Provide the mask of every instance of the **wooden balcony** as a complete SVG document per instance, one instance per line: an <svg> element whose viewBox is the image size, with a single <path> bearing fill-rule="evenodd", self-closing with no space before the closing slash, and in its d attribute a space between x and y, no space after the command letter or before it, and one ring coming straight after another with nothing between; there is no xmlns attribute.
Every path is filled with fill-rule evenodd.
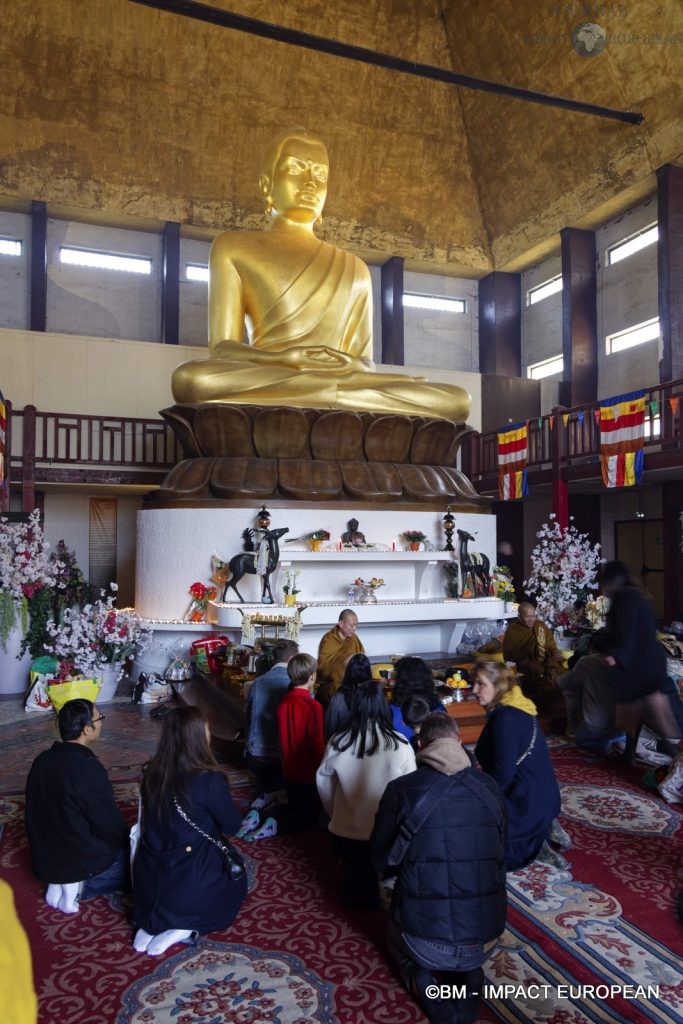
<svg viewBox="0 0 683 1024"><path fill-rule="evenodd" d="M599 402L571 408L556 407L551 414L529 420L528 425L529 457L527 466L529 485L535 488L561 479L569 483L573 481L599 481L601 477L600 448L600 432L596 414L599 408ZM645 389L645 437L644 441L646 474L664 470L681 470L683 466L683 378ZM462 443L462 468L480 493L496 495L498 490L498 447L497 432L482 434L472 432ZM679 398L678 404L670 401Z"/></svg>
<svg viewBox="0 0 683 1024"><path fill-rule="evenodd" d="M27 405L23 410L13 410L8 401L6 452L7 479L0 493L0 511L9 508L9 486L22 489L22 508L27 512L35 506L35 489L56 484L97 486L113 490L124 487L143 493L161 482L169 470L181 457L180 447L170 428L160 419L150 419L43 412Z"/></svg>

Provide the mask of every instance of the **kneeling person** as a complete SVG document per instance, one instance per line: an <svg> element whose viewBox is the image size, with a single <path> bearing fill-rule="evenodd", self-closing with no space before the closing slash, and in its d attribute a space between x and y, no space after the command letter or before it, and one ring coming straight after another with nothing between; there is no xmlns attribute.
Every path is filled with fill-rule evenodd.
<svg viewBox="0 0 683 1024"><path fill-rule="evenodd" d="M373 861L378 871L397 874L388 924L388 947L404 985L418 1000L431 1021L467 1023L475 1021L483 977L482 965L505 927L506 907L504 851L504 806L499 787L493 780L474 769L459 741L457 725L452 717L436 712L422 721L416 771L389 782L379 806L371 839ZM426 994L435 982L462 989L462 999L433 999Z"/></svg>
<svg viewBox="0 0 683 1024"><path fill-rule="evenodd" d="M67 702L59 711L58 722L61 739L37 757L30 770L26 786L25 822L36 876L48 885L45 899L49 905L65 913L78 913L78 900L121 890L128 886L128 831L116 804L112 787L104 767L91 749L100 737L104 717L90 701L78 699Z"/></svg>

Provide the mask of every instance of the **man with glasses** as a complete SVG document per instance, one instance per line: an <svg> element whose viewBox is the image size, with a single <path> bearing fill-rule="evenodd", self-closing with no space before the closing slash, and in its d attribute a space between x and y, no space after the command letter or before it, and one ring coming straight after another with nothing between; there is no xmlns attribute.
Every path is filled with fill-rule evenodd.
<svg viewBox="0 0 683 1024"><path fill-rule="evenodd" d="M115 801L112 786L105 769L91 748L99 739L105 718L91 701L79 699L67 702L58 713L58 723L61 739L39 755L32 764L26 784L25 820L35 876L47 884L46 901L53 908L69 914L78 913L78 900L124 889L129 886L128 865L128 831Z"/></svg>

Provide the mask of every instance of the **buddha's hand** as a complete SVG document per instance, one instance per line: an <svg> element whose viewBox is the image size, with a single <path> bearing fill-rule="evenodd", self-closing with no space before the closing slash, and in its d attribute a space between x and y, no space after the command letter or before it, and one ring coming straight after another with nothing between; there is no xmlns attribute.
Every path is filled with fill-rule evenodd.
<svg viewBox="0 0 683 1024"><path fill-rule="evenodd" d="M259 353L259 361L265 361L262 356L266 355L268 360L281 365L307 371L323 370L338 374L347 374L359 371L366 371L370 368L359 359L335 349L325 346L290 346L279 350L251 350Z"/></svg>
<svg viewBox="0 0 683 1024"><path fill-rule="evenodd" d="M331 370L341 374L367 371L369 366L356 357L327 346L315 346L304 349L308 368L314 369L319 368Z"/></svg>

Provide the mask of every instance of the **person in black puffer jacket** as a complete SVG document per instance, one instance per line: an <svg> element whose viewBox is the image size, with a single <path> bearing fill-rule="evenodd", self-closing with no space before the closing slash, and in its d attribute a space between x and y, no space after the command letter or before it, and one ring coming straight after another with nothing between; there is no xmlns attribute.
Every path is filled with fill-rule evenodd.
<svg viewBox="0 0 683 1024"><path fill-rule="evenodd" d="M475 1020L484 975L481 967L505 928L506 910L504 847L505 814L503 798L496 781L473 768L460 743L455 719L437 712L424 718L419 737L418 769L389 783L379 805L371 840L373 862L380 873L397 874L388 924L388 947L405 987L416 997L429 1019L437 1024L470 1024ZM450 985L457 998L431 998L427 994L434 983Z"/></svg>

